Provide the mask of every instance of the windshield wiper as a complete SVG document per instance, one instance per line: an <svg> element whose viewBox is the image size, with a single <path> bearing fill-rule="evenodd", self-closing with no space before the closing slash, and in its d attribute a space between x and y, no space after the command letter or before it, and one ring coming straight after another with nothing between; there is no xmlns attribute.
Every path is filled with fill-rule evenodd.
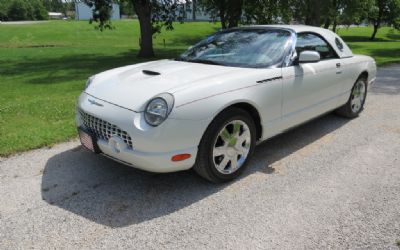
<svg viewBox="0 0 400 250"><path fill-rule="evenodd" d="M219 62L214 61L205 59L195 59L191 60L187 60L187 62L198 63L208 64L213 65L223 65L224 67L224 64Z"/></svg>

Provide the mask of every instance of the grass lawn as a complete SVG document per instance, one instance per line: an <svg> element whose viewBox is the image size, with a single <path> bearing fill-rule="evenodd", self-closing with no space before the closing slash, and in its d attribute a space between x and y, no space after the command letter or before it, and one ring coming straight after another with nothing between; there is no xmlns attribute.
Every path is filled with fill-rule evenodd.
<svg viewBox="0 0 400 250"><path fill-rule="evenodd" d="M102 32L96 30L85 21L54 21L40 24L20 25L8 25L0 24L0 156L5 156L17 152L49 145L72 138L76 137L76 130L74 126L75 100L84 87L87 77L104 70L124 65L140 62L136 55L138 51L139 32L138 23L132 20L114 22L115 30ZM347 41L356 53L372 55L380 65L400 61L400 33L383 27L378 34L376 42L371 42L367 39L373 30L369 28L340 29L339 33ZM186 48L203 37L218 30L219 25L204 23L194 23L176 24L174 31L163 32L155 37L155 47L158 58L173 58Z"/></svg>

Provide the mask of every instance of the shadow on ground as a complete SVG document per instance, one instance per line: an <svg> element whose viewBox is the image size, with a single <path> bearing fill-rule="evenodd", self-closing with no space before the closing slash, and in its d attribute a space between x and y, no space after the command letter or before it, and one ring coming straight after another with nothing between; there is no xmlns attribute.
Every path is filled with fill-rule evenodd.
<svg viewBox="0 0 400 250"><path fill-rule="evenodd" d="M373 85L370 91L375 94L380 94L399 95L400 93L400 87L398 77L400 74L400 68L398 64L397 65L393 65L388 67L380 68L378 72L377 78L379 78L379 84L377 84Z"/></svg>
<svg viewBox="0 0 400 250"><path fill-rule="evenodd" d="M116 163L104 157L94 155L81 148L77 148L61 153L49 159L45 167L42 179L42 198L48 203L66 210L100 224L111 227L122 227L146 221L170 214L187 207L225 188L231 184L225 184L217 185L209 183L196 175L193 171L189 171L167 174L154 174L142 172ZM245 178L255 172L261 172L265 174L274 174L273 163L292 154L344 125L348 120L330 114L317 119L289 132L276 137L257 147L254 158L250 163L242 178Z"/></svg>

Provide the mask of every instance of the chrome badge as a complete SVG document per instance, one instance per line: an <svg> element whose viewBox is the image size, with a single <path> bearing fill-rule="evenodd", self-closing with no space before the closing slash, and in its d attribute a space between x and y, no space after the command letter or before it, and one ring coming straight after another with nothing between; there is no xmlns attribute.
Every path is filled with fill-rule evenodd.
<svg viewBox="0 0 400 250"><path fill-rule="evenodd" d="M92 99L88 99L89 103L92 103L90 104L102 107L103 105L104 104L99 103Z"/></svg>

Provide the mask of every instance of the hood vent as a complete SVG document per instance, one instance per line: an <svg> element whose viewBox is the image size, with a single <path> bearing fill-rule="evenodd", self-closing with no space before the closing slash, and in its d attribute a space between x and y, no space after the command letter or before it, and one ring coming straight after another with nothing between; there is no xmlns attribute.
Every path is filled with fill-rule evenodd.
<svg viewBox="0 0 400 250"><path fill-rule="evenodd" d="M158 72L147 70L142 70L143 73L147 75L152 75L153 76L160 75L160 73Z"/></svg>

